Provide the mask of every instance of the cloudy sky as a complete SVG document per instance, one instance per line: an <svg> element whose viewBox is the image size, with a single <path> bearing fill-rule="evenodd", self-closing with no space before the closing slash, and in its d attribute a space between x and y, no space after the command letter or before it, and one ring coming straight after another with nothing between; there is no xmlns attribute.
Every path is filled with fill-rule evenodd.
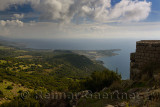
<svg viewBox="0 0 160 107"><path fill-rule="evenodd" d="M10 37L15 38L126 38L153 37L158 38L160 35L160 0L0 0L0 36Z"/></svg>

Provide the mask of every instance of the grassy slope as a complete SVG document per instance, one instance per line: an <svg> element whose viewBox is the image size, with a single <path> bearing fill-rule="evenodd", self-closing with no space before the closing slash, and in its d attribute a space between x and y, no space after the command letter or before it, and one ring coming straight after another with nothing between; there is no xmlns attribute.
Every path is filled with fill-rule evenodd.
<svg viewBox="0 0 160 107"><path fill-rule="evenodd" d="M16 84L12 82L5 80L2 81L4 82L0 82L0 91L4 94L2 95L6 98L1 98L0 104L1 104L5 102L10 102L8 101L14 100L12 99L20 94L19 91L27 91L32 92L33 90L34 89L30 89L23 86L20 85L22 84ZM8 86L12 86L14 88L12 89L7 89Z"/></svg>
<svg viewBox="0 0 160 107"><path fill-rule="evenodd" d="M6 80L2 82L4 83L0 83L0 90L5 94L3 95L9 99L12 99L17 95L19 90L25 90L29 89L24 87L28 87L32 90L37 89L43 89L45 88L49 90L67 90L70 83L72 80L73 82L76 77L78 79L83 78L89 75L95 70L100 70L105 69L103 66L98 64L83 56L72 53L70 53L63 51L60 53L54 53L53 51L49 50L24 50L13 47L5 46L0 46L0 79ZM13 86L13 90L7 90L6 87L9 86ZM20 86L16 84L21 84L24 86ZM2 99L1 102L3 102ZM3 100L6 101L8 100Z"/></svg>
<svg viewBox="0 0 160 107"><path fill-rule="evenodd" d="M4 96L9 98L10 99L14 99L12 98L19 94L17 92L20 90L25 90L29 89L24 87L28 87L33 90L41 89L45 88L49 90L68 91L68 87L73 81L77 81L84 78L88 76L94 71L100 71L105 69L103 66L92 61L86 57L85 56L76 54L69 51L54 51L54 52L50 50L23 50L16 48L12 47L11 49L8 47L3 46L0 50L3 53L0 53L0 67L1 65L0 74L0 78L5 79L8 81L5 83L0 83L0 87L2 85L1 89L0 89L4 94L5 92ZM96 101L92 101L95 102L89 106L102 104L100 100ZM7 90L6 87L10 86L11 84L11 87L13 83L14 84L12 90ZM24 86L20 87L15 84L19 84L19 83L23 85ZM6 101L8 100L3 100Z"/></svg>

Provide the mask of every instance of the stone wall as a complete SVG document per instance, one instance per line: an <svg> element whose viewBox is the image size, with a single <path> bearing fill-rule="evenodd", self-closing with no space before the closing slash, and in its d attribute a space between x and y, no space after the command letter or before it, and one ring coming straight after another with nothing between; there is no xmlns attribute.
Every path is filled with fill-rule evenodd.
<svg viewBox="0 0 160 107"><path fill-rule="evenodd" d="M130 58L131 62L130 63L130 79L135 80L138 78L140 78L141 75L140 74L143 68L147 66L147 64L154 63L160 63L160 40L141 40L143 41L138 41L136 44L136 51L135 53L131 53Z"/></svg>

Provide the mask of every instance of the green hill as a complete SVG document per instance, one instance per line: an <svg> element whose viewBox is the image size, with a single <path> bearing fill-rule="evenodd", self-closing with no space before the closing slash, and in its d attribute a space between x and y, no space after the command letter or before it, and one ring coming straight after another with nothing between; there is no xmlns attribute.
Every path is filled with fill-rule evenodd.
<svg viewBox="0 0 160 107"><path fill-rule="evenodd" d="M12 46L8 46L0 45L0 81L1 81L0 85L4 87L0 87L0 106L4 107L13 106L30 106L30 105L39 107L47 104L49 106L51 105L48 103L54 103L55 107L56 105L62 102L67 104L71 101L67 99L60 101L45 101L37 100L33 97L36 95L37 90L41 92L55 92L53 91L60 92L72 92L85 90L90 89L94 91L98 91L102 89L102 88L106 86L110 86L114 81L120 81L120 76L107 69L102 65L90 59L85 56L74 53L68 50L44 50L26 49L22 49ZM21 92L27 91L28 89L30 93L30 97L26 98L25 100L21 98ZM101 77L102 74L102 79ZM9 93L11 94L6 94Z"/></svg>
<svg viewBox="0 0 160 107"><path fill-rule="evenodd" d="M88 76L93 72L97 70L102 70L107 69L101 65L94 62L87 58L87 57L73 53L69 51L62 51L42 50L24 49L20 49L15 47L5 46L1 45L0 48L0 77L1 79L5 79L10 81L19 83L31 88L39 88L44 87L49 90L68 90L68 83L73 79L79 79L84 78Z"/></svg>

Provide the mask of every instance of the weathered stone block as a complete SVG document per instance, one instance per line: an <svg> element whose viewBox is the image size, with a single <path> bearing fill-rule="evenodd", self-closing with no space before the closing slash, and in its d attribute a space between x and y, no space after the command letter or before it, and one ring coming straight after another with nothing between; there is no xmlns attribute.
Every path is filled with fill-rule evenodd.
<svg viewBox="0 0 160 107"><path fill-rule="evenodd" d="M130 65L131 68L137 68L137 64L135 62L131 62Z"/></svg>
<svg viewBox="0 0 160 107"><path fill-rule="evenodd" d="M160 58L160 54L155 54L155 58Z"/></svg>
<svg viewBox="0 0 160 107"><path fill-rule="evenodd" d="M137 74L141 74L140 72L142 71L140 70L144 68L146 64L151 63L160 63L160 40L143 40L141 41L136 42L136 51L135 53L131 53L131 59L130 57L131 61L130 66L131 66L130 71L130 77L132 80L136 79L136 76L140 76L139 77L141 76Z"/></svg>
<svg viewBox="0 0 160 107"><path fill-rule="evenodd" d="M153 58L156 56L154 54L150 54L150 57Z"/></svg>
<svg viewBox="0 0 160 107"><path fill-rule="evenodd" d="M131 53L130 56L130 60L134 61L135 59L135 53Z"/></svg>
<svg viewBox="0 0 160 107"><path fill-rule="evenodd" d="M160 47L156 47L156 51L157 49L159 52L160 48Z"/></svg>

